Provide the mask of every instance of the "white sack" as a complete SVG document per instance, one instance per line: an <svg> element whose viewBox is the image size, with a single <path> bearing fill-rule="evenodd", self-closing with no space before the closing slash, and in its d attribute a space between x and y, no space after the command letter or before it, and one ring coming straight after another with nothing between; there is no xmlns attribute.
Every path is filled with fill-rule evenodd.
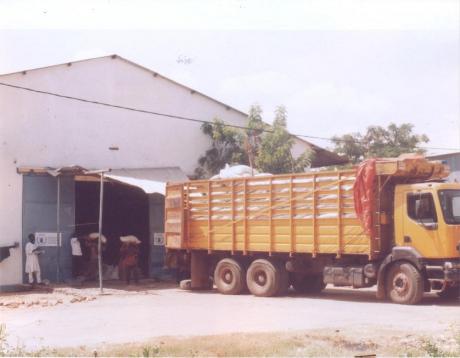
<svg viewBox="0 0 460 358"><path fill-rule="evenodd" d="M129 243L127 242L131 243L140 244L141 242L136 236L132 235L128 235L126 236L121 236L120 239L122 242Z"/></svg>
<svg viewBox="0 0 460 358"><path fill-rule="evenodd" d="M92 239L98 239L99 235L99 233L91 233L90 235L89 233L89 238ZM107 241L106 237L102 234L101 235L101 241L102 243L106 243Z"/></svg>

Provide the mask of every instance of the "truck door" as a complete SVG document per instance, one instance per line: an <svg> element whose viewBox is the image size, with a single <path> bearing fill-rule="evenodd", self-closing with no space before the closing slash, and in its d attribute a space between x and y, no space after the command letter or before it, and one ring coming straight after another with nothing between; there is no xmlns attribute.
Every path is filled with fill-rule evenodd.
<svg viewBox="0 0 460 358"><path fill-rule="evenodd" d="M403 224L402 241L400 245L414 247L423 257L436 257L439 245L438 241L439 237L438 228L438 216L436 211L436 207L432 192L427 192L418 191L416 192L405 192L405 208L403 216Z"/></svg>

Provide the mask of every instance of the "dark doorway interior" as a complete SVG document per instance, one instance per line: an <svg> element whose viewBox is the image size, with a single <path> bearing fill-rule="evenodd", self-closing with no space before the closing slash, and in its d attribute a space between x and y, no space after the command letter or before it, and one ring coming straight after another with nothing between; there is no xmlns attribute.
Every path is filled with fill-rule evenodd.
<svg viewBox="0 0 460 358"><path fill-rule="evenodd" d="M103 253L103 263L110 265L118 265L119 255L119 250L121 245L120 236L133 235L141 240L140 255L139 260L140 268L146 278L149 274L149 205L147 195L140 189L131 186L109 182L104 184L103 233L107 239L107 244L106 249ZM99 203L99 192L100 188L98 182L76 182L75 189L75 200L76 210L75 214L76 224L76 231L77 237L98 231Z"/></svg>

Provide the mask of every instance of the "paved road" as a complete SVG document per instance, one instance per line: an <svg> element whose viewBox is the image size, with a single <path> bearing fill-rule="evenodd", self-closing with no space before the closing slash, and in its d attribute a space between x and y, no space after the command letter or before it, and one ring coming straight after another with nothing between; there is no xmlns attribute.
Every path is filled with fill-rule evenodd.
<svg viewBox="0 0 460 358"><path fill-rule="evenodd" d="M108 294L88 302L73 303L67 302L51 307L20 307L15 309L0 307L0 322L6 323L9 343L22 344L29 349L36 349L43 346L59 347L142 341L153 337L173 335L189 336L243 332L265 332L330 328L343 329L386 329L405 330L409 333L435 334L460 326L460 307L458 302L443 302L433 297L426 297L421 305L413 306L397 305L376 300L372 290L353 290L328 288L321 295L314 297L298 296L293 293L289 297L269 298L259 298L248 295L226 296L213 292L190 292L171 287L167 288L161 287L137 291L107 290ZM95 289L84 289L81 294L95 294Z"/></svg>

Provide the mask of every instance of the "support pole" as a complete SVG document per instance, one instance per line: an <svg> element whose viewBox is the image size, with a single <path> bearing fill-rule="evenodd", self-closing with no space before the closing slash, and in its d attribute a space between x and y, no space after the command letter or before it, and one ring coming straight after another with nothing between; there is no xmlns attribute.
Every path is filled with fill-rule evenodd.
<svg viewBox="0 0 460 358"><path fill-rule="evenodd" d="M102 229L103 206L103 201L104 179L104 172L101 172L100 177L100 193L99 214L99 226L98 247L98 260L99 280L99 284L100 292L102 295L103 291L102 268L102 247L101 243Z"/></svg>
<svg viewBox="0 0 460 358"><path fill-rule="evenodd" d="M61 203L61 197L60 199L61 193L61 178L58 174L57 179L57 205L56 214L57 236L57 248L56 277L56 282L59 283L61 282L61 277L60 279L61 274L60 269L60 256L61 234L61 225L60 221Z"/></svg>

